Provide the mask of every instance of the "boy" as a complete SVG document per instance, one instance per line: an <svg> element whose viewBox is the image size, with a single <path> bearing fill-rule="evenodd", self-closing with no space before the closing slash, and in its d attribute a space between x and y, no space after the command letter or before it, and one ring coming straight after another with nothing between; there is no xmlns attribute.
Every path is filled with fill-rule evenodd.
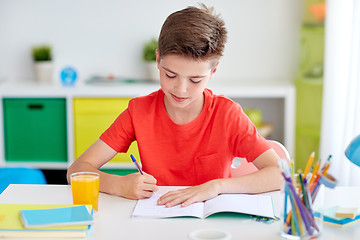
<svg viewBox="0 0 360 240"><path fill-rule="evenodd" d="M159 185L190 186L189 188L168 192L159 199L158 204L169 207L180 204L186 206L192 203L209 199L223 193L257 193L279 189L281 182L280 171L277 164L279 158L262 137L257 132L255 127L243 112L240 106L224 96L214 95L206 86L217 70L224 48L227 33L223 21L202 4L202 8L189 7L170 15L163 24L156 53L160 79L161 89L146 96L134 98L129 103L128 107L88 150L84 152L69 168L67 178L72 172L89 171L100 173L100 191L132 199L149 198ZM139 149L144 175L136 173L125 176L118 176L101 172L97 169L110 160L119 152L126 152L130 144L136 139ZM259 170L255 173L231 179L230 168L232 159L237 156L252 161Z"/></svg>

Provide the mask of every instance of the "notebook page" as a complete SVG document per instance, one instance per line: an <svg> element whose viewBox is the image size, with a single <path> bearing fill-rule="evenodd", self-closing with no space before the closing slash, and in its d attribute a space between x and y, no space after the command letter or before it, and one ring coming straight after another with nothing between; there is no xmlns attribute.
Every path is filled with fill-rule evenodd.
<svg viewBox="0 0 360 240"><path fill-rule="evenodd" d="M150 198L138 200L132 215L132 217L155 218L162 218L175 217L188 216L202 218L203 210L204 203L202 202L192 204L186 207L182 207L179 205L173 207L167 208L163 205L157 205L157 200L163 195L155 193Z"/></svg>
<svg viewBox="0 0 360 240"><path fill-rule="evenodd" d="M271 196L259 195L237 194L222 194L218 196L205 202L204 211L204 218L212 214L222 212L233 212L274 218L274 214Z"/></svg>

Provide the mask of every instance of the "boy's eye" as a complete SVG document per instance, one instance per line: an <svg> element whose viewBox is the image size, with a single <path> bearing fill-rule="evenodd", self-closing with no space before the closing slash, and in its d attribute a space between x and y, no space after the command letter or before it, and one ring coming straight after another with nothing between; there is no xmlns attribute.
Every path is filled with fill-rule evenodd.
<svg viewBox="0 0 360 240"><path fill-rule="evenodd" d="M175 78L175 75L170 75L166 74L167 77L170 78Z"/></svg>
<svg viewBox="0 0 360 240"><path fill-rule="evenodd" d="M191 82L195 84L200 83L202 81L200 80L194 80L190 79Z"/></svg>

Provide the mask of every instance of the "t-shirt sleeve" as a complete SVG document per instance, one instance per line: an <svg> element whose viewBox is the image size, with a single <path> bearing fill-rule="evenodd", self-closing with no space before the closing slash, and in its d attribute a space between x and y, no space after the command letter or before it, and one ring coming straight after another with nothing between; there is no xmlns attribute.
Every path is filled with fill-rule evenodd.
<svg viewBox="0 0 360 240"><path fill-rule="evenodd" d="M103 141L113 149L118 152L127 152L128 149L131 144L135 139L134 129L131 116L130 113L129 108L123 112L119 115L109 128L99 137Z"/></svg>
<svg viewBox="0 0 360 240"><path fill-rule="evenodd" d="M229 124L230 147L236 157L246 158L248 162L252 162L254 160L259 156L266 151L271 148L266 139L259 134L255 126L243 111L240 105L235 102L231 109L230 115L230 119L232 119Z"/></svg>

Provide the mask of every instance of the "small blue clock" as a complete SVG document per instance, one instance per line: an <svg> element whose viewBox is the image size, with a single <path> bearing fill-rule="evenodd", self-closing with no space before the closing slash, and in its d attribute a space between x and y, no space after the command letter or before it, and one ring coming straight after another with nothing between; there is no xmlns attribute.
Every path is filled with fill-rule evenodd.
<svg viewBox="0 0 360 240"><path fill-rule="evenodd" d="M62 69L60 73L60 77L63 85L67 86L71 86L74 85L77 79L77 74L76 70L72 67L66 67Z"/></svg>

